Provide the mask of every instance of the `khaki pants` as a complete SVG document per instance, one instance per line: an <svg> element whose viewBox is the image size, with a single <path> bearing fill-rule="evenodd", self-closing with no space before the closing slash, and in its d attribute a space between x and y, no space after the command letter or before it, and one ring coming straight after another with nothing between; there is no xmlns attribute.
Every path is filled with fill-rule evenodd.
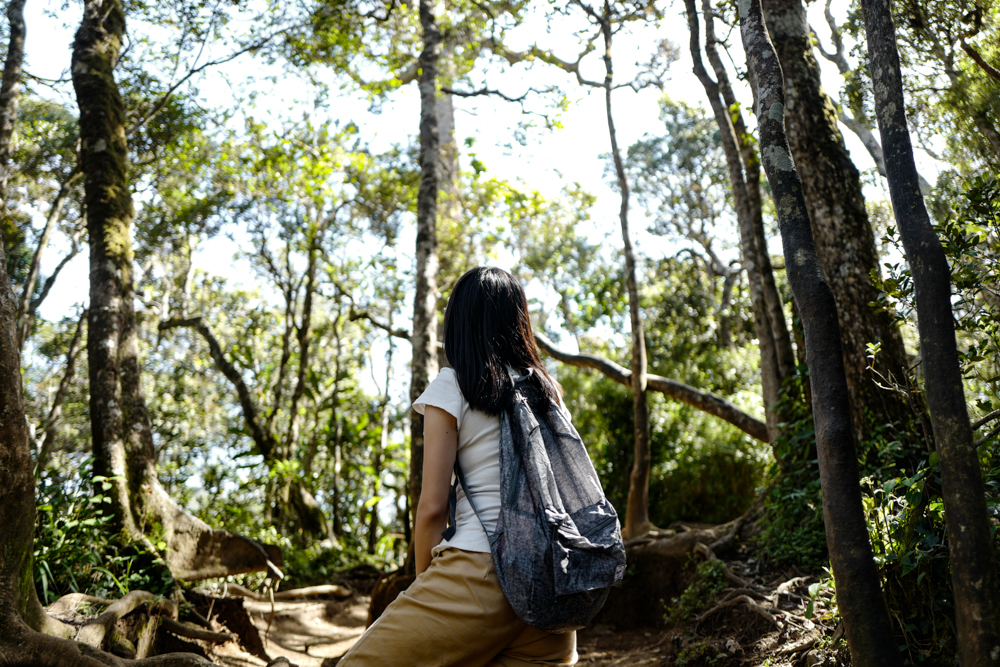
<svg viewBox="0 0 1000 667"><path fill-rule="evenodd" d="M338 667L411 666L418 667L524 667L532 665L565 665L577 663L576 633L552 634L529 626L517 617L499 586L490 554L448 548L435 557L427 571L421 574L385 611L338 663Z"/></svg>

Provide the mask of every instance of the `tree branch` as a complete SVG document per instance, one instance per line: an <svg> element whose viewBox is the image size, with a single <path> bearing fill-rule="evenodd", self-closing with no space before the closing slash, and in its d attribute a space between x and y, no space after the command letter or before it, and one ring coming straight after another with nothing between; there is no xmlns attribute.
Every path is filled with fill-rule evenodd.
<svg viewBox="0 0 1000 667"><path fill-rule="evenodd" d="M966 43L965 39L961 38L960 45L962 49L975 63L987 73L989 77L1000 82L1000 72L985 61L974 47Z"/></svg>
<svg viewBox="0 0 1000 667"><path fill-rule="evenodd" d="M192 328L200 334L208 344L211 356L217 368L234 385L251 436L266 461L275 453L276 442L272 434L262 426L259 411L240 372L224 355L218 341L207 324L199 317L169 319L159 324L158 330L163 331L180 327Z"/></svg>
<svg viewBox="0 0 1000 667"><path fill-rule="evenodd" d="M769 442L767 427L765 423L744 412L727 400L711 393L702 391L675 380L652 374L647 376L647 390L658 392L726 421L754 438L763 442ZM609 360L589 354L573 354L559 349L543 335L536 333L535 340L541 350L561 362L576 366L597 370L610 379L631 388L631 371Z"/></svg>
<svg viewBox="0 0 1000 667"><path fill-rule="evenodd" d="M256 51L264 46L277 36L291 29L291 27L286 27L267 36L228 55L192 68L166 91L150 111L145 114L142 118L126 130L126 137L130 138L164 108L176 90L193 76L210 67L227 63L246 53Z"/></svg>
<svg viewBox="0 0 1000 667"><path fill-rule="evenodd" d="M391 325L381 321L365 310L358 310L352 302L350 309L350 313L348 319L351 321L356 321L362 319L369 321L372 325L387 332L391 336L411 341L411 337L409 332L403 329L398 328L394 329Z"/></svg>

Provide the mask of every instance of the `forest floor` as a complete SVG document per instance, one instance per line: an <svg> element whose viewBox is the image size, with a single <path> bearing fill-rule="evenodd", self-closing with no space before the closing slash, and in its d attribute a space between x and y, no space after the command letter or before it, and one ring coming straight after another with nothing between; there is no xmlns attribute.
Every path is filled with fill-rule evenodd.
<svg viewBox="0 0 1000 667"><path fill-rule="evenodd" d="M651 627L631 628L597 624L578 633L579 664L597 667L644 665L688 667L833 667L848 664L828 587L809 587L820 580L794 570L760 572L746 552L742 551L724 563L725 584L688 603L689 618ZM302 600L274 602L242 600L269 658L284 657L298 667L332 667L365 630L369 600L368 596L357 592L346 600ZM201 643L208 656L220 664L233 667L262 666L268 663L233 642L209 646Z"/></svg>
<svg viewBox="0 0 1000 667"><path fill-rule="evenodd" d="M812 573L766 565L754 548L752 535L740 533L742 519L721 526L707 527L677 525L632 542L629 574L613 592L595 624L578 632L579 664L588 666L741 667L843 667L850 663L831 587ZM288 598L273 601L232 583L223 590L189 589L180 608L180 623L166 620L150 625L145 620L153 607L140 605L108 626L107 637L119 643L104 648L114 651L130 641L132 656L142 644L143 656L175 651L194 652L227 667L333 667L365 630L372 589L383 574L366 565L343 573L336 583L280 593ZM111 603L77 595L84 606L64 604L75 597L71 594L48 608L51 614L78 627L108 617L111 612L91 603ZM156 634L153 640L141 639L136 629L148 627ZM709 544L714 544L725 557L720 560ZM330 597L303 597L326 592Z"/></svg>

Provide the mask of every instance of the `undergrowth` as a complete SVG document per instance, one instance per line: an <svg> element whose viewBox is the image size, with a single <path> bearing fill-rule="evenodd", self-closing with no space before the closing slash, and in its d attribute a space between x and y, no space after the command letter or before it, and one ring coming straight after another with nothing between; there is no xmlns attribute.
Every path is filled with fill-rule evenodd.
<svg viewBox="0 0 1000 667"><path fill-rule="evenodd" d="M687 621L709 606L726 585L723 562L716 560L704 560L696 566L694 579L679 597L673 598L667 608L664 618L666 625L676 625Z"/></svg>
<svg viewBox="0 0 1000 667"><path fill-rule="evenodd" d="M803 384L809 381L807 368L803 365L798 367L798 374L788 381L783 389L778 409L787 419L775 447L775 453L783 464L772 463L771 481L765 492L763 512L759 523L762 532L758 540L761 558L779 567L795 566L805 572L817 572L828 563L818 463L816 454L814 426L810 407L800 397L805 394Z"/></svg>
<svg viewBox="0 0 1000 667"><path fill-rule="evenodd" d="M33 556L36 587L42 604L48 604L68 593L82 593L101 598L121 597L134 590L144 590L157 595L168 595L176 585L168 569L158 555L126 541L123 536L112 529L111 499L103 494L111 488L111 480L98 476L89 478L93 459L87 458L68 478L46 473L39 481L35 539Z"/></svg>

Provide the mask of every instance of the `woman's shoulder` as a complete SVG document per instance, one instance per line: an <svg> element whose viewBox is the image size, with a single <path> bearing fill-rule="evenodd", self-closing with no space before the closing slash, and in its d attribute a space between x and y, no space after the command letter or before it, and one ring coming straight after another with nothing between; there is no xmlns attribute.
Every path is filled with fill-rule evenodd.
<svg viewBox="0 0 1000 667"><path fill-rule="evenodd" d="M440 371L414 403L412 407L422 414L426 405L430 405L441 408L453 415L461 423L465 405L465 400L458 383L457 375L453 369L445 368Z"/></svg>

